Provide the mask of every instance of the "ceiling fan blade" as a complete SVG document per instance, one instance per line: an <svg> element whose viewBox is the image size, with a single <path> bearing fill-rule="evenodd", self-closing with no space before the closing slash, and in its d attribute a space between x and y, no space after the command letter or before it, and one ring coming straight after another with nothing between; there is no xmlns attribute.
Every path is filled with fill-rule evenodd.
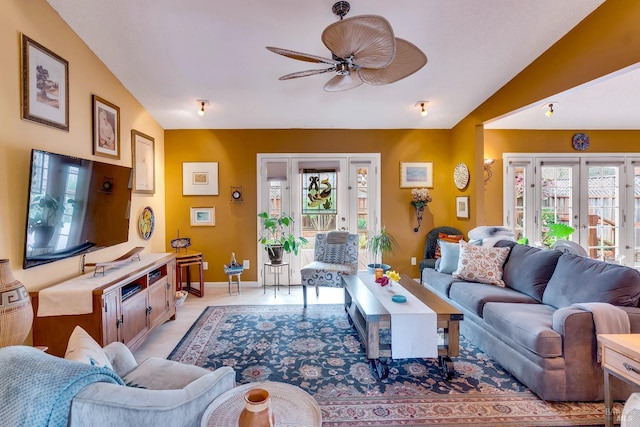
<svg viewBox="0 0 640 427"><path fill-rule="evenodd" d="M279 78L279 80L285 80L302 77L314 75L321 74L328 72L335 71L335 67L329 67L331 68L324 69L308 70L296 72L284 75Z"/></svg>
<svg viewBox="0 0 640 427"><path fill-rule="evenodd" d="M338 64L339 62L332 59L322 57L308 54L280 48L267 46L266 49L272 52L294 59L308 62L317 63L324 63L334 65Z"/></svg>
<svg viewBox="0 0 640 427"><path fill-rule="evenodd" d="M405 40L396 38L396 54L393 62L386 67L381 69L360 69L360 76L365 83L372 85L380 85L392 83L408 76L414 73L423 67L427 62L427 57L420 49L411 43Z"/></svg>
<svg viewBox="0 0 640 427"><path fill-rule="evenodd" d="M396 49L396 40L391 26L385 18L374 15L363 15L341 20L328 26L322 33L322 40L325 45L335 56L345 59L353 56L353 62L362 67L374 69L386 67L393 60Z"/></svg>
<svg viewBox="0 0 640 427"><path fill-rule="evenodd" d="M347 90L360 86L363 82L359 75L358 71L353 70L351 73L344 75L337 75L328 81L324 86L324 90L328 92L335 92Z"/></svg>

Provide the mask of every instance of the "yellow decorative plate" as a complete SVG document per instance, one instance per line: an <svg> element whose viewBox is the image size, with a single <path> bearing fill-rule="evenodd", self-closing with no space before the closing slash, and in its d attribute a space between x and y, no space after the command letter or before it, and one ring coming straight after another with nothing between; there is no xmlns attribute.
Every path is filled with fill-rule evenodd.
<svg viewBox="0 0 640 427"><path fill-rule="evenodd" d="M141 237L145 240L150 239L153 233L154 227L154 221L155 219L153 211L150 206L145 207L140 215L138 222L138 226Z"/></svg>

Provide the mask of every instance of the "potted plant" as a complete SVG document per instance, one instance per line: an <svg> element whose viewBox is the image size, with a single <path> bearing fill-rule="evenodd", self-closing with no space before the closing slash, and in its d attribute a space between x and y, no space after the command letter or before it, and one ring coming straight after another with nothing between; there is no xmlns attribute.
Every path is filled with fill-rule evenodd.
<svg viewBox="0 0 640 427"><path fill-rule="evenodd" d="M269 255L270 260L272 264L281 264L283 253L293 253L298 256L300 247L308 242L307 238L294 236L288 229L293 225L294 221L292 217L283 213L277 216L270 215L266 212L262 212L257 215L262 219L263 229L258 240L265 248Z"/></svg>
<svg viewBox="0 0 640 427"><path fill-rule="evenodd" d="M55 227L61 224L61 214L65 207L57 199L47 194L35 196L29 205L29 215L28 226L30 231L34 233L34 247L39 248L47 246L55 231Z"/></svg>
<svg viewBox="0 0 640 427"><path fill-rule="evenodd" d="M367 265L369 272L373 273L376 268L382 268L385 272L391 268L389 264L377 263L378 258L382 261L383 256L388 253L394 253L395 248L399 247L399 246L395 238L387 232L385 227L382 227L379 233L371 235L367 241L366 247L372 258L372 263Z"/></svg>

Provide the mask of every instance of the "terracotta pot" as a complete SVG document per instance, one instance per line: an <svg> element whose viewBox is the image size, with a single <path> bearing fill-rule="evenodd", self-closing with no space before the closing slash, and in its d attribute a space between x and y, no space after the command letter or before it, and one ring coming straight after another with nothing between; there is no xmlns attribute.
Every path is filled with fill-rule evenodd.
<svg viewBox="0 0 640 427"><path fill-rule="evenodd" d="M245 407L239 416L238 427L272 427L275 425L274 416L270 404L269 392L264 389L256 388L246 392L244 397L245 401Z"/></svg>
<svg viewBox="0 0 640 427"><path fill-rule="evenodd" d="M33 316L33 312L29 295L23 284L15 279L12 273L8 259L0 259L0 347L23 344L32 326Z"/></svg>

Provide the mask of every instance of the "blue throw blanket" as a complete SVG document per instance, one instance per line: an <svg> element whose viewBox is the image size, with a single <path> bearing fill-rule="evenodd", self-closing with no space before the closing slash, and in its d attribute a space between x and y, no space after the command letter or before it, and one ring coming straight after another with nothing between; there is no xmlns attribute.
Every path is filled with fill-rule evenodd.
<svg viewBox="0 0 640 427"><path fill-rule="evenodd" d="M53 356L34 348L25 346L0 347L0 426L28 426L32 427L45 426L55 426L66 427L68 423L72 399L84 387L95 382L105 382L124 385L122 379L111 369L94 366Z"/></svg>

